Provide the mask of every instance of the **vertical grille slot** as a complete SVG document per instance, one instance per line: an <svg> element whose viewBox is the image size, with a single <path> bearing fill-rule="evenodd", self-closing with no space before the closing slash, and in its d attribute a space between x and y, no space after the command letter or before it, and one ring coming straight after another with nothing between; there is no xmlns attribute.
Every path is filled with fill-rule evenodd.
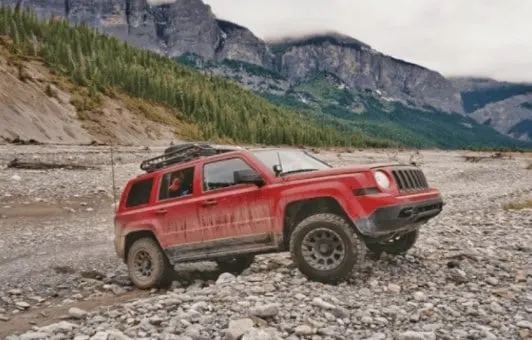
<svg viewBox="0 0 532 340"><path fill-rule="evenodd" d="M417 187L417 183L415 182L414 177L411 171L406 171L405 174L406 176L409 180L410 188L415 188Z"/></svg>
<svg viewBox="0 0 532 340"><path fill-rule="evenodd" d="M419 175L417 171L416 172L412 172L412 175L411 173L414 182L416 186L417 187L421 187L423 186L419 179Z"/></svg>
<svg viewBox="0 0 532 340"><path fill-rule="evenodd" d="M409 180L406 172L401 170L400 175L403 179L404 184L405 186L403 187L407 190L409 190L412 186L412 185Z"/></svg>
<svg viewBox="0 0 532 340"><path fill-rule="evenodd" d="M401 190L405 187L404 186L401 179L400 178L397 171L392 171L392 175L393 175L399 189L400 190Z"/></svg>
<svg viewBox="0 0 532 340"><path fill-rule="evenodd" d="M395 169L391 171L400 192L422 191L428 188L428 184L424 175L422 171L418 169Z"/></svg>

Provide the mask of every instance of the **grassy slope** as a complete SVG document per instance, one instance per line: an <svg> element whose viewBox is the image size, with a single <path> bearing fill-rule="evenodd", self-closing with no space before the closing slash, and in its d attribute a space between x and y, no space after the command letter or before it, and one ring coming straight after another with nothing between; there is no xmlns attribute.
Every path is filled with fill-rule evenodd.
<svg viewBox="0 0 532 340"><path fill-rule="evenodd" d="M171 108L180 120L198 125L200 139L224 138L236 142L293 145L297 144L312 145L374 146L381 147L392 145L392 142L368 137L339 125L333 126L325 119L303 112L277 106L229 81L218 77L205 76L157 54L133 47L114 38L100 34L85 26L70 27L65 21L40 21L30 13L19 13L3 7L0 11L0 36L8 37L10 47L14 55L41 58L54 73L70 78L76 85L87 88L87 95L78 106L98 105L98 98L101 93L111 95L118 90L132 97L149 101Z"/></svg>

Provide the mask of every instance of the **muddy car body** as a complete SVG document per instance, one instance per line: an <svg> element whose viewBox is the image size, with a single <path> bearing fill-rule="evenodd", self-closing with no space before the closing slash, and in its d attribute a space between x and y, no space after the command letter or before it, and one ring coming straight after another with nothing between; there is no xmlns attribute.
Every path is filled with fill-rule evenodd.
<svg viewBox="0 0 532 340"><path fill-rule="evenodd" d="M164 156L146 161L141 167L148 172L132 179L125 186L115 217L115 245L117 253L128 266L131 279L139 288L149 288L168 284L174 265L180 262L213 260L225 271L238 271L250 266L256 254L288 251L302 273L311 279L323 282L338 282L348 277L365 250L400 254L412 247L417 239L420 226L441 212L443 204L439 191L429 186L422 171L415 166L399 164L374 164L350 167L335 168L303 151L279 149L234 150L228 149L215 150L205 145L193 145L185 157L180 150L167 150ZM170 197L170 191L188 182L182 195Z"/></svg>

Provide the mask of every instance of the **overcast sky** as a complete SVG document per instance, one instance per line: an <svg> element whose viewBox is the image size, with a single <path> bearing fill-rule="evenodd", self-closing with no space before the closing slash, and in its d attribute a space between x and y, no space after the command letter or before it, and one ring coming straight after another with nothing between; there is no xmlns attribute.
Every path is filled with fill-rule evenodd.
<svg viewBox="0 0 532 340"><path fill-rule="evenodd" d="M264 39L290 34L298 34L329 30L335 30L361 40L381 52L416 63L438 71L445 75L473 75L493 77L500 80L521 81L532 81L532 0L204 0L218 17L230 20L249 28L258 36Z"/></svg>

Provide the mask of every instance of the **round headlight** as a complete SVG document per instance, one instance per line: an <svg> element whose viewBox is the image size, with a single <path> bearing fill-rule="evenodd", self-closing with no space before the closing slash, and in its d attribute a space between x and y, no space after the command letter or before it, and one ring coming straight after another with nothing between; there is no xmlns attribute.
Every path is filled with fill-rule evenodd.
<svg viewBox="0 0 532 340"><path fill-rule="evenodd" d="M388 177L384 172L380 171L376 171L374 174L374 176L375 180L380 187L385 188L389 188L390 184L390 181Z"/></svg>

